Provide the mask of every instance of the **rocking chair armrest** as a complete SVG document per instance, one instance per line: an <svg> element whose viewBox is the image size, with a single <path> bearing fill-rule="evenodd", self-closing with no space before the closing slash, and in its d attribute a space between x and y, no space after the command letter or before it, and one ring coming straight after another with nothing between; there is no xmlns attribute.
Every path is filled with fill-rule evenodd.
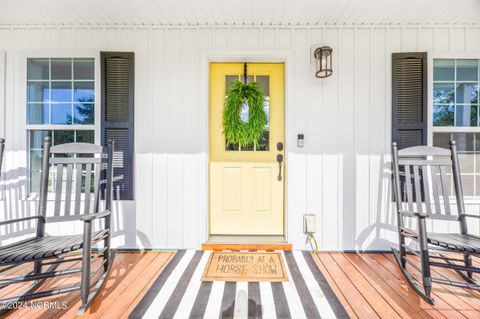
<svg viewBox="0 0 480 319"><path fill-rule="evenodd" d="M476 218L480 219L480 215L468 214L463 214L463 216L467 217Z"/></svg>
<svg viewBox="0 0 480 319"><path fill-rule="evenodd" d="M14 223L30 220L35 219L40 219L44 221L45 221L45 218L43 216L37 215L36 216L32 216L20 218L7 220L6 221L2 221L0 222L0 226L1 226Z"/></svg>
<svg viewBox="0 0 480 319"><path fill-rule="evenodd" d="M400 211L400 214L404 215L402 216L412 217L416 217L425 218L429 217L429 214L416 212L408 211Z"/></svg>
<svg viewBox="0 0 480 319"><path fill-rule="evenodd" d="M104 218L105 218L111 215L111 213L109 210L105 210L101 212L84 215L80 218L80 220L87 223L97 219Z"/></svg>

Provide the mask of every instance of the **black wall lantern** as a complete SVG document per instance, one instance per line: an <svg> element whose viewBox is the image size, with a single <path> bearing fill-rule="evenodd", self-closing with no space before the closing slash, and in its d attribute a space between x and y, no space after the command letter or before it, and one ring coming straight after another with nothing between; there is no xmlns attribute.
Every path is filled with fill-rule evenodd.
<svg viewBox="0 0 480 319"><path fill-rule="evenodd" d="M331 48L327 46L323 46L318 48L314 51L315 65L316 65L315 76L318 78L324 78L328 77L333 73L332 66L332 48Z"/></svg>

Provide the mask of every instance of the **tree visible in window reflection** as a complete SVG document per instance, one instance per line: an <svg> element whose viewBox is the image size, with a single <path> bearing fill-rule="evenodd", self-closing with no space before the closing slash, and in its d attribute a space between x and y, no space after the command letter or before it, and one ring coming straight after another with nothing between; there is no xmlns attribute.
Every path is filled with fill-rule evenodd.
<svg viewBox="0 0 480 319"><path fill-rule="evenodd" d="M78 102L74 105L76 117L75 115L72 120L72 115L69 116L69 122L75 124L82 124L80 125L93 124L94 122L94 106L93 104L94 100L93 96L88 98L82 98L78 99Z"/></svg>
<svg viewBox="0 0 480 319"><path fill-rule="evenodd" d="M449 105L447 106L436 106L433 113L433 120L434 126L453 126L454 124L454 107L453 105Z"/></svg>
<svg viewBox="0 0 480 319"><path fill-rule="evenodd" d="M454 97L453 84L451 88L435 87L433 93L434 103L450 103L454 101Z"/></svg>

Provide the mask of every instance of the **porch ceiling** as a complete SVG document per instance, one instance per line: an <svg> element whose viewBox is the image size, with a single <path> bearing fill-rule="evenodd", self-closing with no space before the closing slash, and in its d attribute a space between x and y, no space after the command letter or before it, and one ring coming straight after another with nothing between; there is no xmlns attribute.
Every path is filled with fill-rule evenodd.
<svg viewBox="0 0 480 319"><path fill-rule="evenodd" d="M0 25L99 25L106 26L129 25L187 26L206 25L273 25L277 26L308 25L480 25L480 0L307 0L133 0L0 0Z"/></svg>

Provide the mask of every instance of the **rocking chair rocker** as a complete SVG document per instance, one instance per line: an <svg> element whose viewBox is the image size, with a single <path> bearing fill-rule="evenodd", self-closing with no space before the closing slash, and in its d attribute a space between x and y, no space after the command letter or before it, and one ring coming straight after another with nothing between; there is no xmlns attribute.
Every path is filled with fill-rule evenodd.
<svg viewBox="0 0 480 319"><path fill-rule="evenodd" d="M480 268L474 266L472 262L472 256L480 257L480 237L468 233L466 218L480 218L480 216L465 213L464 203L457 150L455 141L450 141L450 150L436 147L418 146L398 150L396 143L392 143L393 163L393 176L399 239L399 249L392 248L393 253L400 268L413 289L428 303L434 304L434 300L431 295L433 283L442 284L471 289L480 290L480 284L472 275L480 273ZM453 233L439 233L427 231L427 220L435 220L454 221L459 223L459 232ZM440 267L455 270L466 282L452 281L441 278L432 277L430 267ZM450 201L450 169L453 177L454 191L456 210ZM417 242L419 246L419 251L412 248L405 243L407 238ZM407 266L414 268L421 274L421 280L416 280ZM405 222L407 218L412 218L416 223L416 229L409 228ZM419 257L421 266L419 268L411 259L412 255ZM446 252L463 254L463 258L452 258ZM432 255L431 251L440 252Z"/></svg>
<svg viewBox="0 0 480 319"><path fill-rule="evenodd" d="M1 309L8 309L10 304L80 290L82 303L77 314L82 314L93 302L101 290L110 271L114 256L110 248L111 231L110 224L112 200L112 167L113 141L109 141L107 149L98 145L83 143L72 143L55 146L50 146L50 138L46 136L43 146L42 168L38 210L38 215L9 220L0 222L0 226L16 223L30 223L36 220L36 236L0 248L0 273L28 261L33 263L33 271L21 276L16 276L0 280L0 289L12 284L24 282L33 282L22 294L12 297L0 299ZM53 222L65 222L68 221L83 221L83 235L50 236L45 233L46 224ZM46 279L59 276L81 273L81 284L49 290L35 292ZM60 264L81 261L81 267L55 270ZM97 231L92 230L94 220L103 220L103 226ZM92 246L103 241L103 248L96 251L92 251ZM105 200L105 210L99 211L102 196ZM91 269L95 262L99 262L96 269ZM49 182L50 175L55 176ZM41 268L49 266L47 270Z"/></svg>

